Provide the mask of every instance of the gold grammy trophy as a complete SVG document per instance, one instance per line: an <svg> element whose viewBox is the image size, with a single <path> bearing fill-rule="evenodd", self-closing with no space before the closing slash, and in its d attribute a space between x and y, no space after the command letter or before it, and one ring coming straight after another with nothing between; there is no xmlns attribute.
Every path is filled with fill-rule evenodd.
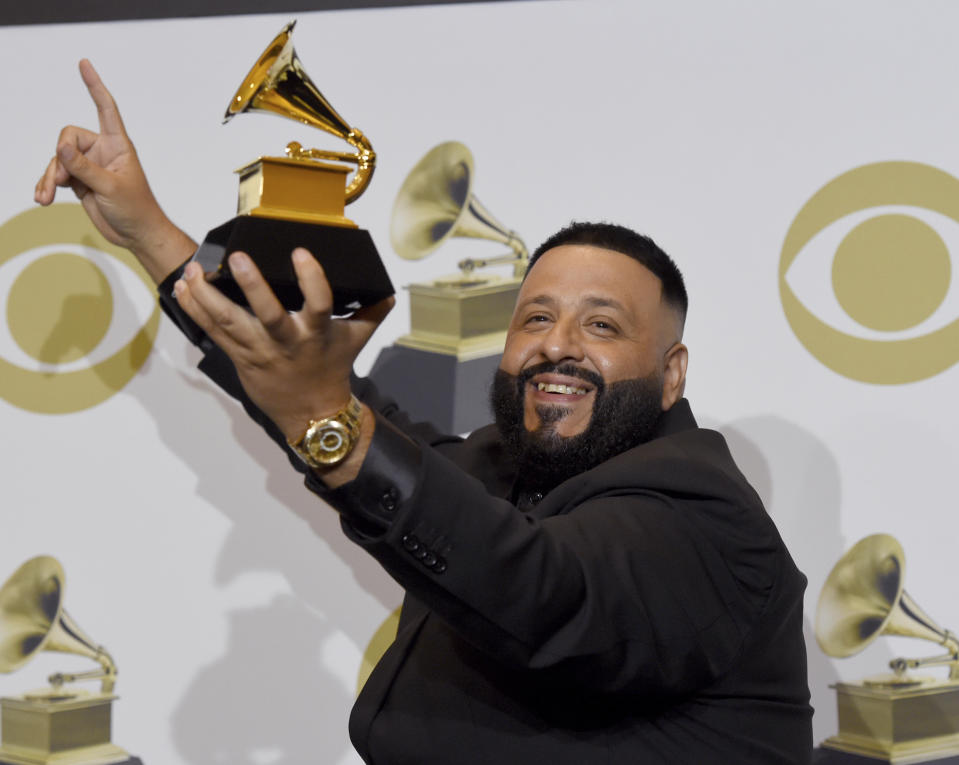
<svg viewBox="0 0 959 765"><path fill-rule="evenodd" d="M292 44L293 22L289 23L268 46L244 80L229 105L223 122L249 110L270 112L322 130L346 141L356 153L303 148L297 141L288 143L284 156L262 156L239 169L238 217L210 231L194 257L211 282L233 300L245 305L245 298L233 279L224 257L239 249L249 253L285 307L298 311L303 301L289 257L294 247L305 246L322 264L333 289L335 314L343 315L392 295L394 290L369 233L344 216L345 205L356 200L368 186L375 167L375 154L368 138L339 115L306 74ZM351 168L339 162L357 165L351 182L345 183Z"/></svg>
<svg viewBox="0 0 959 765"><path fill-rule="evenodd" d="M49 688L0 699L0 765L141 765L141 761L111 743L112 706L117 669L108 652L85 635L63 607L65 578L62 566L53 557L41 556L29 560L13 573L0 590L0 673L10 673L20 668L41 652L48 651L81 655L100 663L99 669L69 674L57 673L49 677ZM88 679L101 679L99 693L73 688L65 684Z"/></svg>
<svg viewBox="0 0 959 765"><path fill-rule="evenodd" d="M941 628L916 603L903 588L905 560L901 544L890 535L878 534L863 538L837 562L824 584L817 606L815 632L820 648L831 657L845 657L858 653L880 635L907 636L931 641L944 647L947 653L919 659L896 658L888 664L893 672L869 678L860 684L836 683L840 733L824 741L822 747L889 763L912 763L927 762L959 754L959 640L951 631ZM910 675L909 670L934 665L948 666L948 678Z"/></svg>
<svg viewBox="0 0 959 765"><path fill-rule="evenodd" d="M458 263L461 272L429 282L410 284L411 330L380 356L370 376L397 397L413 417L426 419L451 432L465 432L487 422L487 385L501 355L509 323L528 260L527 247L515 232L506 228L480 203L473 191L474 165L471 152L464 144L453 141L434 146L412 169L399 190L392 212L391 241L395 252L407 261L425 258L455 236L491 240L507 246L510 253L483 259L467 258ZM511 266L509 275L489 273L486 268L499 265ZM396 389L405 383L405 391Z"/></svg>

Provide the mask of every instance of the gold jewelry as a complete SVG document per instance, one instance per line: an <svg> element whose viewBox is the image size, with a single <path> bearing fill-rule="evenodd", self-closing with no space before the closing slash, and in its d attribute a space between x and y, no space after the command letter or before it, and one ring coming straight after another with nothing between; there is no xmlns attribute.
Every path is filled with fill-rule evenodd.
<svg viewBox="0 0 959 765"><path fill-rule="evenodd" d="M351 394L350 400L347 406L335 415L317 420L311 420L304 434L298 439L287 442L296 453L309 467L323 469L335 466L343 462L352 451L359 438L362 409L359 401Z"/></svg>

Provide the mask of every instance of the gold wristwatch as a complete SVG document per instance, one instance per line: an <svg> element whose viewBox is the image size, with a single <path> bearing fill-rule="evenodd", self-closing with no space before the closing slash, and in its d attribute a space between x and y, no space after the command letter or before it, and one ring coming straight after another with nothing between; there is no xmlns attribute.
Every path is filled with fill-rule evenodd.
<svg viewBox="0 0 959 765"><path fill-rule="evenodd" d="M320 469L333 467L343 462L353 449L360 435L361 404L352 394L348 405L335 415L318 420L312 420L303 435L295 441L288 442L298 456L310 467Z"/></svg>

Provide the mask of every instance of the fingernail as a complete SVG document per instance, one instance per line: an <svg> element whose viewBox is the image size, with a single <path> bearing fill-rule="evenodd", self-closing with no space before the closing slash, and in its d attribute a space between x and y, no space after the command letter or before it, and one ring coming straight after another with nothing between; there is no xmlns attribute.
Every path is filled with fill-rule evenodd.
<svg viewBox="0 0 959 765"><path fill-rule="evenodd" d="M183 274L185 278L189 279L198 276L200 268L195 262L190 262L185 266Z"/></svg>
<svg viewBox="0 0 959 765"><path fill-rule="evenodd" d="M245 273L248 269L248 263L246 258L236 251L229 256L229 265L231 270L235 273Z"/></svg>
<svg viewBox="0 0 959 765"><path fill-rule="evenodd" d="M175 282L173 287L174 295L178 300L184 292L186 288L185 282L181 279Z"/></svg>

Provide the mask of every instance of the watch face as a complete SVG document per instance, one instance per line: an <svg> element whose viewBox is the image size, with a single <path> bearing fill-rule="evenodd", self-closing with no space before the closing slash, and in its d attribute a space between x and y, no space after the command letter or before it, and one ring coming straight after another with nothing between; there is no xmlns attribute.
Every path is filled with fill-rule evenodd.
<svg viewBox="0 0 959 765"><path fill-rule="evenodd" d="M337 464L347 456L352 448L354 439L349 428L344 424L336 420L331 420L315 430L310 430L305 439L305 446L308 453L317 463L327 466Z"/></svg>

